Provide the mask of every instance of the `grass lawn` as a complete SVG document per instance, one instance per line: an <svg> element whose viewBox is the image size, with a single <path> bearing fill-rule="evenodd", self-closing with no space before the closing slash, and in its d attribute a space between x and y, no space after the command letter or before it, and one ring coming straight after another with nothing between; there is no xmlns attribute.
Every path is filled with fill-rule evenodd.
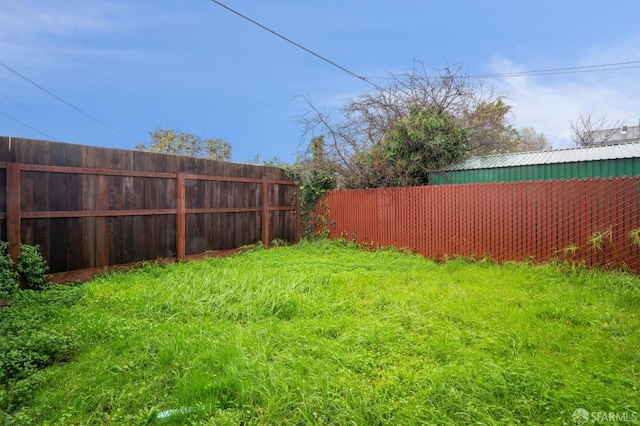
<svg viewBox="0 0 640 426"><path fill-rule="evenodd" d="M40 293L24 292L0 316L0 419L17 424L83 425L88 424L322 425L451 424L575 424L571 414L580 407L592 414L611 413L640 422L640 279L634 276L550 265L471 263L461 260L438 263L397 251L367 252L346 244L320 241L183 264L148 266L127 273L102 276L83 286L59 288Z"/></svg>

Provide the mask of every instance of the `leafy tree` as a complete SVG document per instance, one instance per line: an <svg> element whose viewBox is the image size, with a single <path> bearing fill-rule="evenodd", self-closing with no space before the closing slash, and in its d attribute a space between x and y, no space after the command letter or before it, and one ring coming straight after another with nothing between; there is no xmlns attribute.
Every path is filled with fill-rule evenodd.
<svg viewBox="0 0 640 426"><path fill-rule="evenodd" d="M178 130L166 130L159 127L153 131L149 132L151 140L148 146L144 144L139 144L134 148L137 150L170 154L223 161L231 159L231 145L226 141L219 139L202 139L192 134L182 132Z"/></svg>
<svg viewBox="0 0 640 426"><path fill-rule="evenodd" d="M479 103L491 101L496 98L491 92L482 91L480 86L465 76L459 68L446 68L439 71L437 76L428 76L424 68L419 66L408 73L397 75L391 75L385 88L379 87L347 101L340 111L340 118L336 120L328 114L322 112L308 99L309 110L301 119L306 134L324 134L326 159L336 164L339 174L338 179L339 185L353 188L374 186L380 169L384 167L384 158L380 156L379 146L402 119L410 115L410 109L415 107L425 110L431 106L447 112L456 118L464 116L466 112L474 110Z"/></svg>
<svg viewBox="0 0 640 426"><path fill-rule="evenodd" d="M465 126L473 130L473 136L469 147L471 156L477 156L497 154L509 152L509 147L515 135L515 130L507 121L507 116L511 111L511 107L501 99L497 99L479 103L474 110L468 113L464 118Z"/></svg>
<svg viewBox="0 0 640 426"><path fill-rule="evenodd" d="M469 155L477 156L545 150L549 148L545 135L536 132L534 128L523 128L519 130L512 126L508 120L512 107L504 102L502 98L495 101L479 104L474 111L465 118L465 125L473 131L469 149Z"/></svg>
<svg viewBox="0 0 640 426"><path fill-rule="evenodd" d="M309 110L301 119L306 135L324 134L325 158L337 166L339 185L354 188L396 184L407 181L412 181L424 183L424 179L410 178L406 175L407 170L416 171L412 168L405 169L405 178L401 177L400 169L394 178L383 173L389 165L390 153L394 148L396 154L408 153L423 160L427 150L423 149L421 154L414 152L416 140L440 140L432 134L426 139L413 135L418 139L400 138L398 125L404 125L408 133L418 116L434 118L433 114L437 111L441 120L446 116L448 122L453 122L469 131L465 133L468 138L465 144L444 145L454 149L449 158L460 158L458 147L465 146L467 155L478 155L519 150L521 145L528 143L530 134L515 130L507 120L511 107L504 102L504 98L483 87L482 83L468 77L459 67L448 67L438 71L436 75L428 75L423 66L414 66L412 72L391 76L386 87L379 87L347 101L340 111L340 118L336 120L321 111L307 99ZM412 146L402 148L397 142L394 146L393 141L403 140ZM432 169L432 164L423 164L421 168ZM400 167L403 161L395 161L395 166Z"/></svg>
<svg viewBox="0 0 640 426"><path fill-rule="evenodd" d="M415 106L410 108L409 114L396 122L379 145L371 151L371 155L367 157L371 163L368 168L376 172L369 176L373 179L368 186L382 187L387 186L410 186L425 185L429 183L429 173L462 158L466 155L471 134L470 130L461 126L451 114L435 106L424 108Z"/></svg>
<svg viewBox="0 0 640 426"><path fill-rule="evenodd" d="M551 148L546 138L543 134L535 131L535 129L529 127L525 127L516 132L515 138L510 148L509 152L520 152L539 151Z"/></svg>

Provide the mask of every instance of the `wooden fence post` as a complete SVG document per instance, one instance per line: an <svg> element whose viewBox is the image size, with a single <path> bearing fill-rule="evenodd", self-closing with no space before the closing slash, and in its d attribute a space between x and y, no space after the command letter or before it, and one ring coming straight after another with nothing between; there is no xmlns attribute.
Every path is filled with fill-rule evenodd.
<svg viewBox="0 0 640 426"><path fill-rule="evenodd" d="M21 243L21 165L16 163L8 163L6 171L7 216L7 242L9 243L8 252L15 264L17 264Z"/></svg>
<svg viewBox="0 0 640 426"><path fill-rule="evenodd" d="M176 179L176 256L179 260L183 260L186 255L186 198L185 194L186 190L185 185L185 173L179 172Z"/></svg>
<svg viewBox="0 0 640 426"><path fill-rule="evenodd" d="M296 196L295 201L296 205L295 216L295 225L294 235L295 243L299 243L301 236L300 237L301 231L301 208L300 201L301 203L300 190L300 186L296 186Z"/></svg>
<svg viewBox="0 0 640 426"><path fill-rule="evenodd" d="M269 246L269 236L270 232L269 227L269 186L267 177L263 174L262 181L262 238L262 242L265 248Z"/></svg>

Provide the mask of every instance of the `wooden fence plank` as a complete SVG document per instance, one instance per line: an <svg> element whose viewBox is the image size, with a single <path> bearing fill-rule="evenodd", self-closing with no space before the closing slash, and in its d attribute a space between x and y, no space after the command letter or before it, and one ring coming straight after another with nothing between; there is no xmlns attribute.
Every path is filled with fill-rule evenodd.
<svg viewBox="0 0 640 426"><path fill-rule="evenodd" d="M50 244L49 265L52 273L65 271L67 267L67 249L68 221L63 218L59 218L50 220L50 234L49 238ZM67 189L68 178L67 174L57 173L50 173L49 180L49 211L67 211L73 209L67 207L68 194ZM51 165L58 166L64 166L67 160L67 153L66 146L56 144L51 147L50 158ZM73 196L80 197L75 187L68 190L73 192Z"/></svg>
<svg viewBox="0 0 640 426"><path fill-rule="evenodd" d="M49 210L51 195L49 191L49 181L50 175L47 171L39 173L33 173L33 195L34 197L33 204L29 210L35 211L42 210ZM44 258L50 260L51 246L50 236L51 234L51 219L42 219L40 220L34 220L33 235L33 240L28 242L31 244L37 243ZM51 160L51 150L49 146L45 144L40 144L33 152L32 160L35 164L44 165L50 164Z"/></svg>
<svg viewBox="0 0 640 426"><path fill-rule="evenodd" d="M34 201L34 190L37 191L40 186L46 185L47 181L42 182L42 177L32 173L28 173L23 171L21 175L21 191L20 196L21 212L32 210ZM35 230L36 224L33 220L21 220L21 244L32 244ZM38 151L34 149L34 144L30 143L19 149L19 155L27 157L32 157L36 161L41 161L42 157L38 155ZM43 251L44 255L48 255L48 247L41 247L41 251ZM49 240L48 235L46 240Z"/></svg>
<svg viewBox="0 0 640 426"><path fill-rule="evenodd" d="M263 176L261 184L262 196L262 231L261 240L264 246L268 248L269 242L270 231L269 198L269 188L267 182L267 177Z"/></svg>
<svg viewBox="0 0 640 426"><path fill-rule="evenodd" d="M66 263L63 270L75 270L82 269L82 251L83 232L81 218L66 218L67 227L66 240ZM77 174L67 174L66 205L68 209L77 211L82 209L82 200L83 196L82 192L81 175ZM65 166L76 167L82 167L82 148L80 145L66 144L66 153Z"/></svg>
<svg viewBox="0 0 640 426"><path fill-rule="evenodd" d="M21 207L20 203L21 181L21 173L20 164L11 163L7 165L6 174L6 182L7 188L6 190L8 203L7 208L7 232L8 252L12 259L16 265L20 250L21 240Z"/></svg>
<svg viewBox="0 0 640 426"><path fill-rule="evenodd" d="M178 259L184 259L186 254L186 209L185 202L186 204L185 193L186 190L185 185L185 173L178 173L176 181L176 255Z"/></svg>
<svg viewBox="0 0 640 426"><path fill-rule="evenodd" d="M6 172L6 164L0 164L0 241L7 241L6 226L7 197L6 187L7 189Z"/></svg>
<svg viewBox="0 0 640 426"><path fill-rule="evenodd" d="M109 217L99 217L95 219L96 232L95 250L96 268L110 265L110 242L112 238L110 232ZM106 210L110 208L109 197L110 197L109 180L109 175L96 175L95 200L95 210ZM92 154L95 162L95 166L99 169L106 168L110 163L110 158L104 150L94 149Z"/></svg>
<svg viewBox="0 0 640 426"><path fill-rule="evenodd" d="M121 217L109 217L109 264L113 265L125 263L123 259L123 222ZM121 210L124 208L123 201L123 181L126 175L113 175L109 176L109 209L114 210ZM110 158L110 167L116 170L123 170L122 160L120 151L110 151L108 154Z"/></svg>
<svg viewBox="0 0 640 426"><path fill-rule="evenodd" d="M82 219L82 269L96 268L96 232L97 228L96 223L97 219L94 217L88 217ZM97 176L84 174L81 177L82 192L81 195L81 212L96 210L96 188ZM95 168L95 162L94 151L88 147L82 147L81 162L81 167Z"/></svg>

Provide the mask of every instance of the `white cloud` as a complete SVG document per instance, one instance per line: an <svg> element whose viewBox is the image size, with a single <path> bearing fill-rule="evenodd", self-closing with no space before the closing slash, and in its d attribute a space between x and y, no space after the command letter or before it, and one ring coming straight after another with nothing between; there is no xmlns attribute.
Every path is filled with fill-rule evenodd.
<svg viewBox="0 0 640 426"><path fill-rule="evenodd" d="M122 31L129 24L122 18L129 13L126 7L120 5L97 2L80 2L76 1L60 2L38 2L30 0L17 2L7 2L0 11L0 50L3 61L18 68L33 66L41 67L47 66L70 57L73 49L77 47L78 42L95 35L108 32Z"/></svg>
<svg viewBox="0 0 640 426"><path fill-rule="evenodd" d="M518 127L532 127L546 135L550 143L556 147L571 146L571 133L570 122L578 118L580 114L590 113L595 117L605 116L611 122L624 121L632 125L637 125L640 114L638 99L640 99L640 67L603 72L577 73L546 76L504 77L493 82L498 90L505 93L513 106L514 124ZM581 63L567 66L584 66L638 60L640 53L636 47L633 55L635 43L631 43L628 47L618 45L609 50L600 48L586 54ZM492 63L492 73L507 73L544 68L545 67L526 67L501 57Z"/></svg>
<svg viewBox="0 0 640 426"><path fill-rule="evenodd" d="M22 0L5 3L0 10L0 59L18 68L27 67L41 67L61 63L71 58L88 55L99 55L111 57L121 54L130 55L136 51L126 40L134 40L134 33L141 34L150 29L155 30L162 26L177 25L187 26L198 19L202 19L197 13L176 5L175 9L163 7L152 2L135 2L111 0L107 1L99 0L88 2L81 0L67 0L63 2L44 2L36 0Z"/></svg>
<svg viewBox="0 0 640 426"><path fill-rule="evenodd" d="M0 12L0 23L4 29L2 35L6 37L11 35L26 38L50 35L67 35L76 33L80 31L99 31L115 29L116 23L108 16L117 10L113 7L97 4L67 3L57 2L34 4L28 1L16 2L9 5Z"/></svg>

